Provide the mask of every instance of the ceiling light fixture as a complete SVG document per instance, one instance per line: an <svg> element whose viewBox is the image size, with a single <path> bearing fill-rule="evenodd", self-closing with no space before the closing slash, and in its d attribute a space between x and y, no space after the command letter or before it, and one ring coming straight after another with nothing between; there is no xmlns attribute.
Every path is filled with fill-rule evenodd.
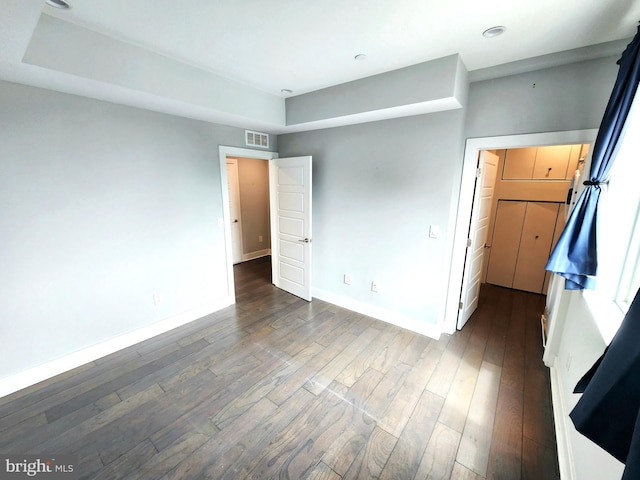
<svg viewBox="0 0 640 480"><path fill-rule="evenodd" d="M506 27L502 26L494 26L484 31L482 34L485 38L491 38L496 37L502 34L506 31Z"/></svg>
<svg viewBox="0 0 640 480"><path fill-rule="evenodd" d="M367 55L365 54L358 54L353 58L357 61L363 61L367 59Z"/></svg>
<svg viewBox="0 0 640 480"><path fill-rule="evenodd" d="M64 0L46 0L46 4L53 7L61 9L70 9L71 5Z"/></svg>
<svg viewBox="0 0 640 480"><path fill-rule="evenodd" d="M281 92L284 94L289 94L293 93L293 91L289 89L281 89Z"/></svg>

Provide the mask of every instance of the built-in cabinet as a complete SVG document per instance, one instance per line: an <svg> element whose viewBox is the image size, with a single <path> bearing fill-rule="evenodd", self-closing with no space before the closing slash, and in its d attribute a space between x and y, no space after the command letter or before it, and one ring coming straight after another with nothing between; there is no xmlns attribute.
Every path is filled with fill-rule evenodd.
<svg viewBox="0 0 640 480"><path fill-rule="evenodd" d="M487 282L496 285L543 294L546 290L548 279L545 269L546 263L564 222L564 208L560 203L531 201L511 201L499 200L497 207L487 274Z"/></svg>
<svg viewBox="0 0 640 480"><path fill-rule="evenodd" d="M590 144L574 144L519 148L495 151L500 159L498 176L495 188L484 260L483 281L511 288L546 294L551 276L545 270L546 262L564 227L566 210L565 203L571 183L579 169L583 169Z"/></svg>
<svg viewBox="0 0 640 480"><path fill-rule="evenodd" d="M564 180L569 179L573 176L583 152L583 145L578 144L509 149L506 153L504 163L503 180Z"/></svg>

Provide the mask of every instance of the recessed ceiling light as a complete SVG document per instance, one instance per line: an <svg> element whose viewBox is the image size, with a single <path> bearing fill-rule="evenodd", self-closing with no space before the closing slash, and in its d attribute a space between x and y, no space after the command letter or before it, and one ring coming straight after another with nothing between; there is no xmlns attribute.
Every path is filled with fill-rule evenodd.
<svg viewBox="0 0 640 480"><path fill-rule="evenodd" d="M367 55L365 54L358 54L353 58L357 61L363 61L367 59Z"/></svg>
<svg viewBox="0 0 640 480"><path fill-rule="evenodd" d="M46 4L53 7L61 9L70 9L71 5L64 0L46 0Z"/></svg>
<svg viewBox="0 0 640 480"><path fill-rule="evenodd" d="M485 30L482 34L485 38L490 38L498 36L502 34L506 31L506 27L502 26L495 26Z"/></svg>
<svg viewBox="0 0 640 480"><path fill-rule="evenodd" d="M284 94L289 94L293 93L293 91L289 89L281 89L281 92Z"/></svg>

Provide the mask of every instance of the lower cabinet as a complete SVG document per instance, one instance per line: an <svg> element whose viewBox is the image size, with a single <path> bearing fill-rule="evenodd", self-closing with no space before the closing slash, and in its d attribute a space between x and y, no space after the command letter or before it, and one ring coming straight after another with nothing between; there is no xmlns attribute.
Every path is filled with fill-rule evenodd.
<svg viewBox="0 0 640 480"><path fill-rule="evenodd" d="M548 276L545 271L545 266L553 246L557 240L564 223L564 206L558 203L529 201L513 201L499 200L498 204L487 272L487 283L537 293L545 293L548 281Z"/></svg>

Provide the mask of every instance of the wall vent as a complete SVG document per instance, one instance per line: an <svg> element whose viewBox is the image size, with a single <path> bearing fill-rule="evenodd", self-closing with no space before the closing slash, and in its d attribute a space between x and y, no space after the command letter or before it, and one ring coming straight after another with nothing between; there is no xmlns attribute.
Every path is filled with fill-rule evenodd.
<svg viewBox="0 0 640 480"><path fill-rule="evenodd" d="M245 130L245 142L247 146L251 146L263 148L269 148L269 134L263 133L253 131Z"/></svg>

